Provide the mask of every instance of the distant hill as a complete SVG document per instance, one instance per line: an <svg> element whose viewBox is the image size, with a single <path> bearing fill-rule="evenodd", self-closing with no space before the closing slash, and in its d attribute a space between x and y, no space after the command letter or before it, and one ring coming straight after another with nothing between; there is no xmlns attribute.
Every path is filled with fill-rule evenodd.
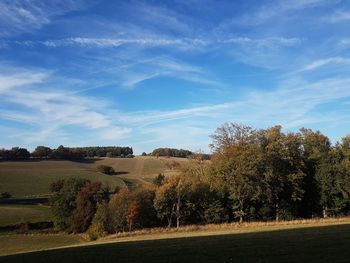
<svg viewBox="0 0 350 263"><path fill-rule="evenodd" d="M151 183L154 177L160 173L164 173L170 175L177 172L177 170L168 170L166 166L166 162L175 160L183 165L187 163L187 159L175 158L138 157L134 158L105 158L87 159L77 162L65 160L35 160L13 161L0 161L0 192L9 192L14 197L31 197L42 196L50 194L49 190L49 186L52 182L62 178L69 178L76 177L85 178L94 181L100 181L114 189L116 186L121 187L142 185ZM96 171L96 166L102 164L112 166L116 172L116 175L106 175Z"/></svg>

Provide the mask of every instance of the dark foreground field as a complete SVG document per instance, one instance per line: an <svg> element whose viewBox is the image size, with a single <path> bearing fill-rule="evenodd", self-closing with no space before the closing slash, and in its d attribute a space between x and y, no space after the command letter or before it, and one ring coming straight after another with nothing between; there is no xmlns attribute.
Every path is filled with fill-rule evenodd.
<svg viewBox="0 0 350 263"><path fill-rule="evenodd" d="M36 252L0 257L0 262L33 262L37 263L44 262L128 262L240 262L350 262L350 225L333 225L335 226L312 227L265 232L220 235L156 240L127 242L123 243L113 243L81 247L76 247L46 251Z"/></svg>

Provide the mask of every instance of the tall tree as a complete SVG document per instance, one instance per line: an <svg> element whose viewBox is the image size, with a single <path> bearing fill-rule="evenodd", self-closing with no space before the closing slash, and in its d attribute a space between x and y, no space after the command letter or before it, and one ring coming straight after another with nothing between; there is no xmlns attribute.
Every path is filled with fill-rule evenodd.
<svg viewBox="0 0 350 263"><path fill-rule="evenodd" d="M302 166L301 145L299 136L291 133L287 135L282 132L282 126L275 126L269 129L259 131L259 138L263 159L264 178L263 179L264 195L269 203L272 205L275 212L275 220L279 221L280 205L282 203L291 203L289 202L300 200L303 194L302 183L304 175L302 171Z"/></svg>

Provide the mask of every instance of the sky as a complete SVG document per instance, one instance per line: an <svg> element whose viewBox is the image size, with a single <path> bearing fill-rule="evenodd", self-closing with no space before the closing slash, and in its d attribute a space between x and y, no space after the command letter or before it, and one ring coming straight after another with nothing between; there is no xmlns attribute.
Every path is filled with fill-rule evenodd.
<svg viewBox="0 0 350 263"><path fill-rule="evenodd" d="M33 150L37 145L56 146L91 146L102 145L132 146L136 155L160 147L170 147L209 152L210 135L224 122L242 123L257 128L266 128L281 124L286 132L294 132L303 127L319 130L335 142L350 132L350 1L324 0L245 0L239 1L191 0L155 1L59 0L0 0L0 148L19 146Z"/></svg>

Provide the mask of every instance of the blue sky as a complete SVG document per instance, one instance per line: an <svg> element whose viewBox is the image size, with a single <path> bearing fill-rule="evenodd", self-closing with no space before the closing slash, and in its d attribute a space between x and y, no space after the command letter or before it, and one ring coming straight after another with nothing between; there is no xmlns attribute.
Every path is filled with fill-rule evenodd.
<svg viewBox="0 0 350 263"><path fill-rule="evenodd" d="M164 1L22 0L0 0L0 147L22 146L32 149L38 145L56 146L124 145L133 147L136 153L148 152L157 147L174 147L208 152L209 136L223 122L239 122L259 128L266 128L276 124L282 125L286 131L295 131L302 127L317 129L329 136L334 142L350 132L350 1L322 0L230 1L184 0Z"/></svg>

